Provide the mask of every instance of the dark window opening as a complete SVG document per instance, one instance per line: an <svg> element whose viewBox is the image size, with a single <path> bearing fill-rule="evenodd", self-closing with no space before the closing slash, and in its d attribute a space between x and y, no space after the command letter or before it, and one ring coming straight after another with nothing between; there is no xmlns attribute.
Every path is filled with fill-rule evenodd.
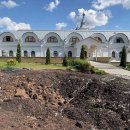
<svg viewBox="0 0 130 130"><path fill-rule="evenodd" d="M9 51L9 56L12 57L13 57L13 51Z"/></svg>
<svg viewBox="0 0 130 130"><path fill-rule="evenodd" d="M56 51L54 51L54 57L58 57L58 52Z"/></svg>
<svg viewBox="0 0 130 130"><path fill-rule="evenodd" d="M36 42L36 40L33 36L29 36L25 38L25 42Z"/></svg>
<svg viewBox="0 0 130 130"><path fill-rule="evenodd" d="M47 41L49 43L57 43L58 41L58 39L56 37L52 36L48 38Z"/></svg>
<svg viewBox="0 0 130 130"><path fill-rule="evenodd" d="M72 57L72 51L69 51L68 53L68 57Z"/></svg>
<svg viewBox="0 0 130 130"><path fill-rule="evenodd" d="M24 51L24 57L28 57L28 52L26 51Z"/></svg>

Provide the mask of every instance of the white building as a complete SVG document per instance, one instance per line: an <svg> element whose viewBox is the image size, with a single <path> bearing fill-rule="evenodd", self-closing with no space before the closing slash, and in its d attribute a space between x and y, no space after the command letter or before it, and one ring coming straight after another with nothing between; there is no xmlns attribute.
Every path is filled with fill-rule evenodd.
<svg viewBox="0 0 130 130"><path fill-rule="evenodd" d="M111 57L111 61L115 61L116 62L120 61L120 57L123 46L125 46L127 51L127 61L130 62L130 31L98 31L84 30L79 30L29 30L20 30L16 32L5 32L1 34L0 35L0 57L15 57L16 55L17 45L20 41L22 53L23 58L24 57L45 57L47 48L50 48L51 56L52 57L64 57L65 53L68 57L79 57L80 55L81 45L82 47L83 44L86 49L86 58L87 56L89 60L95 60L99 57Z"/></svg>

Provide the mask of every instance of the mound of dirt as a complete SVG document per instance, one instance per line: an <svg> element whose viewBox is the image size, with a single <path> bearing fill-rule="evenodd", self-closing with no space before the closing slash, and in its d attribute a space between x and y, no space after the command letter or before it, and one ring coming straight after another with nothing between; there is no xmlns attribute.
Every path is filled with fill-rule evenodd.
<svg viewBox="0 0 130 130"><path fill-rule="evenodd" d="M130 130L130 81L110 75L101 76L92 74L85 74L78 72L73 72L62 70L45 70L41 71L27 70L18 70L11 72L0 72L0 130L57 130L120 130Z"/></svg>

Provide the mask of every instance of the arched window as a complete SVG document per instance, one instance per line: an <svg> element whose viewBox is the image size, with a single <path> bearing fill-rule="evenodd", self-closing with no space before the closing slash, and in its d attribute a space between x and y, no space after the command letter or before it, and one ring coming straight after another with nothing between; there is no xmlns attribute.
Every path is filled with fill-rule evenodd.
<svg viewBox="0 0 130 130"><path fill-rule="evenodd" d="M28 57L28 52L26 51L24 51L24 57Z"/></svg>
<svg viewBox="0 0 130 130"><path fill-rule="evenodd" d="M98 37L93 38L99 41L102 42L102 39L99 37Z"/></svg>
<svg viewBox="0 0 130 130"><path fill-rule="evenodd" d="M9 51L9 56L12 57L13 57L13 51L11 51L13 50Z"/></svg>
<svg viewBox="0 0 130 130"><path fill-rule="evenodd" d="M35 57L35 51L31 51L31 57Z"/></svg>
<svg viewBox="0 0 130 130"><path fill-rule="evenodd" d="M3 42L13 42L13 38L10 36L6 36L3 38Z"/></svg>
<svg viewBox="0 0 130 130"><path fill-rule="evenodd" d="M115 58L115 52L113 50L112 54L112 58Z"/></svg>
<svg viewBox="0 0 130 130"><path fill-rule="evenodd" d="M72 51L68 51L68 57L72 57Z"/></svg>
<svg viewBox="0 0 130 130"><path fill-rule="evenodd" d="M56 37L52 36L47 39L47 43L57 43L58 41L58 39Z"/></svg>
<svg viewBox="0 0 130 130"><path fill-rule="evenodd" d="M123 57L122 56L122 52L123 51L119 52L119 58Z"/></svg>
<svg viewBox="0 0 130 130"><path fill-rule="evenodd" d="M6 57L6 51L4 50L2 50L2 57Z"/></svg>
<svg viewBox="0 0 130 130"><path fill-rule="evenodd" d="M71 38L70 38L69 42L74 44L79 42L80 41L78 37L73 37Z"/></svg>
<svg viewBox="0 0 130 130"><path fill-rule="evenodd" d="M56 51L54 51L54 57L58 57L58 52Z"/></svg>
<svg viewBox="0 0 130 130"><path fill-rule="evenodd" d="M25 42L36 42L36 39L32 36L28 36L25 38Z"/></svg>
<svg viewBox="0 0 130 130"><path fill-rule="evenodd" d="M124 40L120 37L116 39L116 43L124 43Z"/></svg>

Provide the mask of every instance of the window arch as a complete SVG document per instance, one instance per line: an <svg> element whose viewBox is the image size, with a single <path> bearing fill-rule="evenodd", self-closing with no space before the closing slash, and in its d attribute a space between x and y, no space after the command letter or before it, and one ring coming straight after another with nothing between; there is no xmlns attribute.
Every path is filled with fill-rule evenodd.
<svg viewBox="0 0 130 130"><path fill-rule="evenodd" d="M112 54L112 58L115 58L115 51L113 51Z"/></svg>
<svg viewBox="0 0 130 130"><path fill-rule="evenodd" d="M9 56L12 57L13 57L13 51L11 49L9 52Z"/></svg>
<svg viewBox="0 0 130 130"><path fill-rule="evenodd" d="M35 57L35 51L31 51L31 57Z"/></svg>
<svg viewBox="0 0 130 130"><path fill-rule="evenodd" d="M68 57L72 57L72 51L68 51Z"/></svg>
<svg viewBox="0 0 130 130"><path fill-rule="evenodd" d="M28 36L25 38L25 42L36 42L36 39L32 36Z"/></svg>
<svg viewBox="0 0 130 130"><path fill-rule="evenodd" d="M74 44L79 42L80 41L79 38L74 36L75 37L70 38L69 42Z"/></svg>
<svg viewBox="0 0 130 130"><path fill-rule="evenodd" d="M52 36L47 39L47 43L57 43L58 41L58 39L56 37Z"/></svg>
<svg viewBox="0 0 130 130"><path fill-rule="evenodd" d="M58 52L56 51L54 51L54 57L58 57Z"/></svg>
<svg viewBox="0 0 130 130"><path fill-rule="evenodd" d="M99 41L102 42L102 39L99 37L95 37L93 38Z"/></svg>
<svg viewBox="0 0 130 130"><path fill-rule="evenodd" d="M10 36L6 36L3 38L3 42L13 42L13 38Z"/></svg>
<svg viewBox="0 0 130 130"><path fill-rule="evenodd" d="M24 51L24 57L28 57L28 52L26 51Z"/></svg>

